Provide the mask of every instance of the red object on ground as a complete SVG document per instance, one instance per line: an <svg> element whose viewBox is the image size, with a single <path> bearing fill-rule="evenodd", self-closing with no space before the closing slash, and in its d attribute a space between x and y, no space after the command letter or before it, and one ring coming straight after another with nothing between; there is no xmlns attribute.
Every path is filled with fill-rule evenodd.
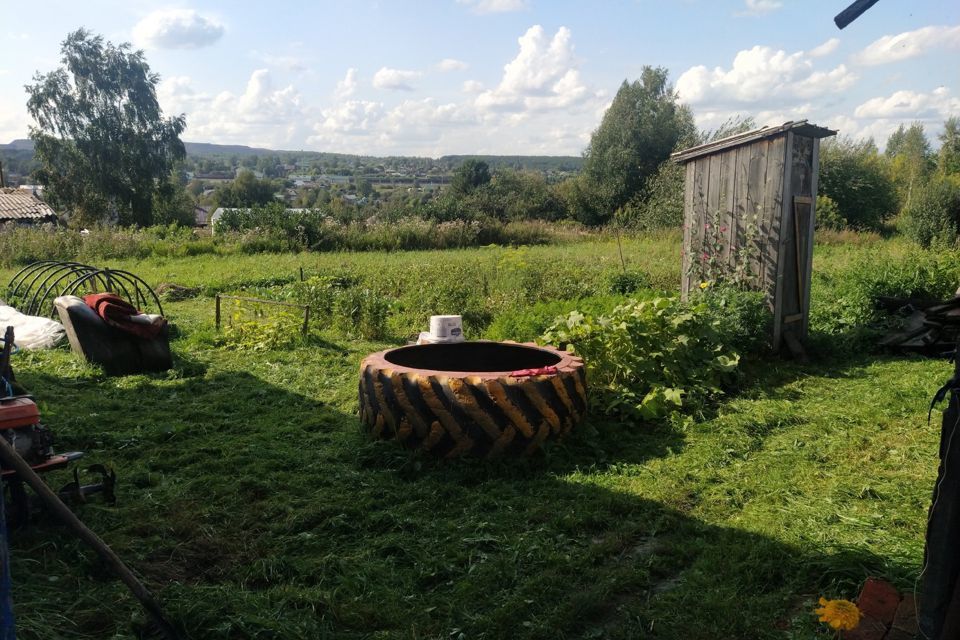
<svg viewBox="0 0 960 640"><path fill-rule="evenodd" d="M901 600L899 592L889 583L875 578L868 578L863 585L857 604L862 613L880 621L885 625L890 625L894 618Z"/></svg>
<svg viewBox="0 0 960 640"><path fill-rule="evenodd" d="M0 429L10 429L28 426L38 423L40 416L39 411L34 401L28 398L16 398L11 400L6 400L0 403Z"/></svg>
<svg viewBox="0 0 960 640"><path fill-rule="evenodd" d="M868 578L865 582L856 603L862 614L860 624L853 630L842 632L841 637L845 640L911 640L916 637L917 631L916 608L914 594L901 595L889 582L876 578Z"/></svg>
<svg viewBox="0 0 960 640"><path fill-rule="evenodd" d="M550 375L557 374L559 370L554 366L541 367L541 368L518 370L511 373L510 376L515 378L522 377L528 377L542 375Z"/></svg>
<svg viewBox="0 0 960 640"><path fill-rule="evenodd" d="M109 325L145 339L152 339L159 335L166 324L166 320L162 318L157 322L145 322L133 320L131 316L138 316L143 315L136 308L125 300L113 293L89 294L82 299L92 309Z"/></svg>

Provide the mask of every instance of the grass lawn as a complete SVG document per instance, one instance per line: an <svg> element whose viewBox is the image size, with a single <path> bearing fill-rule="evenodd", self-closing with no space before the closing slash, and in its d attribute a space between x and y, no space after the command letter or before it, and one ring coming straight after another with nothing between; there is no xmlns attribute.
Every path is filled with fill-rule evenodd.
<svg viewBox="0 0 960 640"><path fill-rule="evenodd" d="M435 462L365 437L355 416L358 363L366 353L389 346L327 330L295 349L261 352L222 348L212 327L212 291L268 287L298 269L412 273L430 284L455 264L502 264L508 250L478 249L436 253L200 257L122 264L151 281L206 286L205 296L165 305L177 330L175 370L161 375L108 378L63 350L16 356L18 378L34 392L63 449L84 449L90 462L107 462L119 473L118 505L83 505L77 511L144 579L191 638L333 638L488 639L501 638L823 638L810 611L819 595L853 597L865 576L878 575L911 589L920 567L927 506L936 470L938 424L925 421L929 398L951 372L945 361L822 352L806 366L778 360L747 363L739 393L719 401L710 414L659 426L630 426L597 418L532 460ZM136 602L66 530L45 519L12 538L13 595L20 639L129 638L143 616ZM619 267L615 244L593 242L525 250L523 260L608 272ZM658 285L668 289L678 277L676 237L628 240L624 253ZM815 268L839 269L860 246L819 246ZM51 484L69 481L60 471Z"/></svg>

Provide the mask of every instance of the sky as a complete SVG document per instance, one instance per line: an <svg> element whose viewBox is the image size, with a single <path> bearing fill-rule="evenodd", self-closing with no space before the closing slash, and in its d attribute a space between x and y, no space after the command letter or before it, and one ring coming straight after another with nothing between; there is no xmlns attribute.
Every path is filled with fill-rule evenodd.
<svg viewBox="0 0 960 640"><path fill-rule="evenodd" d="M900 123L923 122L934 146L944 118L960 114L960 3L955 0L883 0L841 32L831 20L850 0L370 0L297 2L233 0L34 2L18 5L19 19L0 24L0 143L28 136L25 84L60 65L60 42L81 26L115 43L128 42L144 52L151 69L161 76L156 93L166 115L186 113L185 141L377 155L514 154L580 155L622 81L638 79L645 65L666 67L681 101L692 107L699 127L713 130L732 116L753 116L759 125L806 119L854 138L873 137L880 147Z"/></svg>

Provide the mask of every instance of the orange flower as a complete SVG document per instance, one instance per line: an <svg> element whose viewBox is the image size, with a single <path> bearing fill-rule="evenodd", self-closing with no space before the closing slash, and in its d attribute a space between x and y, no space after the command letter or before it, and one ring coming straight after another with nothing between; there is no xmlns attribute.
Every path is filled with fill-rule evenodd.
<svg viewBox="0 0 960 640"><path fill-rule="evenodd" d="M858 626L861 618L861 613L855 603L842 599L828 600L822 597L819 600L820 608L815 609L814 613L819 616L819 621L827 623L832 628L836 630L852 630Z"/></svg>

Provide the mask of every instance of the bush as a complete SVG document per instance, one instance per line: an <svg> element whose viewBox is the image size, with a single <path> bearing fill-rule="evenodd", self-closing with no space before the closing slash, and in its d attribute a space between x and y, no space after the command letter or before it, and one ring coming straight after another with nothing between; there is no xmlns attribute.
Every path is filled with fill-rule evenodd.
<svg viewBox="0 0 960 640"><path fill-rule="evenodd" d="M668 160L661 164L657 172L646 181L640 193L629 201L617 216L625 225L641 230L681 227L683 222L684 208L683 198L685 171L683 166L678 163Z"/></svg>
<svg viewBox="0 0 960 640"><path fill-rule="evenodd" d="M899 228L905 235L924 247L936 246L951 247L956 244L960 222L960 179L952 177L935 176L916 191L901 216Z"/></svg>
<svg viewBox="0 0 960 640"><path fill-rule="evenodd" d="M824 142L820 149L819 190L834 201L847 227L863 230L879 230L885 220L896 212L898 205L896 189L887 169L886 159L878 153L873 141L858 141L843 138Z"/></svg>
<svg viewBox="0 0 960 640"><path fill-rule="evenodd" d="M631 301L617 307L609 315L589 316L577 311L557 320L543 336L545 342L568 346L584 358L595 402L604 413L630 419L649 420L663 417L684 407L689 407L720 391L725 378L737 367L739 356L723 343L719 322L706 303L684 304L677 298L656 298L651 300Z"/></svg>
<svg viewBox="0 0 960 640"><path fill-rule="evenodd" d="M853 344L872 337L876 329L883 329L892 319L889 312L878 309L878 302L883 298L909 298L940 300L950 297L960 282L960 260L953 254L919 250L913 250L900 255L892 255L871 251L856 259L849 267L837 272L814 271L810 327L812 332L830 336L844 336Z"/></svg>
<svg viewBox="0 0 960 640"><path fill-rule="evenodd" d="M816 199L815 215L816 217L815 221L816 229L827 229L837 231L843 230L847 227L845 219L841 214L839 208L834 200L828 196L824 195L818 195Z"/></svg>
<svg viewBox="0 0 960 640"><path fill-rule="evenodd" d="M763 292L751 291L728 285L709 286L699 294L718 324L723 343L729 345L740 354L757 354L769 349L773 323L773 314Z"/></svg>
<svg viewBox="0 0 960 640"><path fill-rule="evenodd" d="M293 283L284 290L283 297L311 308L312 324L322 328L335 328L350 336L372 339L381 339L387 336L387 321L391 306L385 297L373 291L368 287L361 287L359 279L343 275L329 275L310 278L304 281Z"/></svg>

